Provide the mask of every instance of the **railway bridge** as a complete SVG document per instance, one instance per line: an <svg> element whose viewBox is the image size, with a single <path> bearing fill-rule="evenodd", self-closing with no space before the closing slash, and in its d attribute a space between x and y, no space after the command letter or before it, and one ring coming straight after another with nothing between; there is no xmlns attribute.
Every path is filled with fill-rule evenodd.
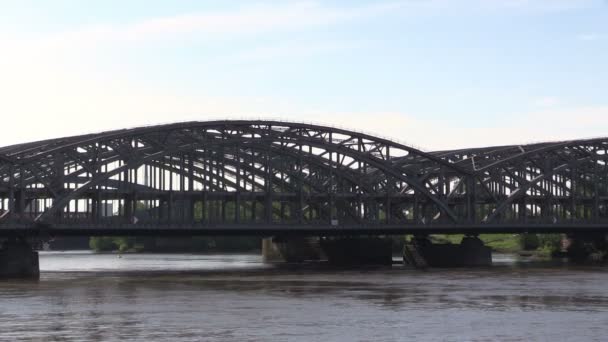
<svg viewBox="0 0 608 342"><path fill-rule="evenodd" d="M33 142L0 148L0 236L6 238L40 238L69 235L192 235L335 236L404 234L522 232L608 233L608 138L603 138L428 152L390 140L345 129L310 124L259 120L224 120L220 121L188 122L120 130Z"/></svg>

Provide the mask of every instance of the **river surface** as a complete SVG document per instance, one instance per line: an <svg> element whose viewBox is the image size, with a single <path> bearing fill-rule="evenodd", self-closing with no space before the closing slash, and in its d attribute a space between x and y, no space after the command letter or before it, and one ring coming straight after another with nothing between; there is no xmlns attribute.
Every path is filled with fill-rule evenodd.
<svg viewBox="0 0 608 342"><path fill-rule="evenodd" d="M322 265L282 266L264 265L258 255L125 254L120 258L113 254L95 254L87 252L40 252L41 279L37 281L0 280L0 341L345 341L608 341L608 266L571 266L563 264L520 263L507 256L495 256L495 266L479 269L437 269L421 271L399 267L383 268L340 269Z"/></svg>

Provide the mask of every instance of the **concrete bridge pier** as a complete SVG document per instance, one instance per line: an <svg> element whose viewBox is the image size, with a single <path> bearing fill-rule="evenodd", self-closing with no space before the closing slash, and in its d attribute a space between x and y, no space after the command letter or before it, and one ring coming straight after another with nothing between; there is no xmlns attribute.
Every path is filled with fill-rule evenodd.
<svg viewBox="0 0 608 342"><path fill-rule="evenodd" d="M31 246L26 240L20 239L8 239L1 242L0 253L0 278L38 278L40 273L38 252L34 251Z"/></svg>
<svg viewBox="0 0 608 342"><path fill-rule="evenodd" d="M307 261L314 261L325 259L331 264L342 265L392 265L392 240L387 238L373 237L280 237L269 238L263 239L262 246L262 252L265 262L284 262L297 263Z"/></svg>
<svg viewBox="0 0 608 342"><path fill-rule="evenodd" d="M306 261L321 260L321 252L319 248L319 239L315 237L290 237L278 236L276 237L262 239L262 253L264 262L279 262L300 263Z"/></svg>
<svg viewBox="0 0 608 342"><path fill-rule="evenodd" d="M321 249L327 257L328 263L339 265L392 265L392 241L390 238L376 237L362 237L331 237L321 238L320 243Z"/></svg>
<svg viewBox="0 0 608 342"><path fill-rule="evenodd" d="M412 241L404 246L403 256L404 264L418 268L433 267L464 267L487 266L492 265L491 249L485 245L477 236L464 236L460 244L433 244L427 236L415 236Z"/></svg>

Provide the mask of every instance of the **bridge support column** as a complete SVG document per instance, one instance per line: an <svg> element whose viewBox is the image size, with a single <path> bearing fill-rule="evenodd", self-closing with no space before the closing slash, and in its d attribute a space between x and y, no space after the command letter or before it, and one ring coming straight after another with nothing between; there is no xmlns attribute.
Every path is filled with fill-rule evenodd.
<svg viewBox="0 0 608 342"><path fill-rule="evenodd" d="M282 256L278 248L273 242L273 238L264 238L262 241L262 254L264 263L281 262L285 261Z"/></svg>
<svg viewBox="0 0 608 342"><path fill-rule="evenodd" d="M34 251L30 245L25 240L6 240L2 242L2 246L0 249L0 278L38 278L40 273L39 268L39 263L38 252Z"/></svg>
<svg viewBox="0 0 608 342"><path fill-rule="evenodd" d="M331 238L321 238L320 243L321 249L327 257L328 261L333 264L344 265L392 265L392 239L373 237L333 237Z"/></svg>
<svg viewBox="0 0 608 342"><path fill-rule="evenodd" d="M262 240L262 254L265 262L283 262L298 263L306 261L316 260L320 260L320 251L318 243L318 238L304 237L280 237L266 238Z"/></svg>
<svg viewBox="0 0 608 342"><path fill-rule="evenodd" d="M477 236L464 236L460 244L434 244L426 237L414 237L411 243L406 244L404 251L404 263L411 266L418 267L463 267L488 266L492 264L491 249L483 244L483 243Z"/></svg>

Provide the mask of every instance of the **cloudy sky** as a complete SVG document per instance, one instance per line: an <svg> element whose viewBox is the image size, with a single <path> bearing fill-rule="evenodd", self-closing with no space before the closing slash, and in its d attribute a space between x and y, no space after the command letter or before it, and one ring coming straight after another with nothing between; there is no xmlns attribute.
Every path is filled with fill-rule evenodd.
<svg viewBox="0 0 608 342"><path fill-rule="evenodd" d="M0 146L39 139L168 122L230 118L272 118L341 126L385 136L428 150L600 136L608 136L608 2L603 0L456 0L314 1L60 0L0 0L0 116L2 124Z"/></svg>

